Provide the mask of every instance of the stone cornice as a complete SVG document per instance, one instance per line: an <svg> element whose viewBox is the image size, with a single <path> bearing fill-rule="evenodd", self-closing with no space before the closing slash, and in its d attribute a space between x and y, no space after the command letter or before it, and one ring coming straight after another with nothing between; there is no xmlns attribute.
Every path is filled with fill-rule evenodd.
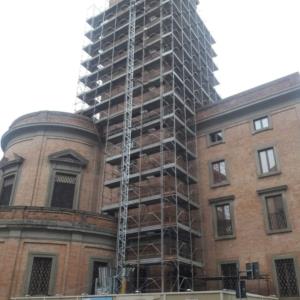
<svg viewBox="0 0 300 300"><path fill-rule="evenodd" d="M212 125L220 122L229 120L237 116L241 117L242 115L246 115L257 109L258 110L263 109L268 106L278 104L280 100L284 104L286 103L286 99L282 99L289 97L291 98L288 100L293 100L295 103L300 101L300 86L298 83L296 86L290 87L279 92L262 98L257 98L256 100L247 102L243 102L239 105L233 105L230 107L226 107L223 111L219 111L213 112L202 118L197 120L197 129L205 128ZM222 100L225 102L220 102L212 106L214 107L218 106L222 107L222 104L230 100L230 98L227 100ZM211 109L208 107L203 109L205 110L203 111ZM294 94L296 97L294 98L290 97Z"/></svg>
<svg viewBox="0 0 300 300"><path fill-rule="evenodd" d="M60 131L64 133L71 132L80 135L78 136L89 138L97 141L98 137L95 131L89 130L82 127L68 124L47 122L39 122L37 123L25 124L20 126L16 126L11 128L2 136L1 145L2 149L4 152L9 142L20 135L25 134L31 132L45 130L43 131L51 130Z"/></svg>
<svg viewBox="0 0 300 300"><path fill-rule="evenodd" d="M116 223L114 219L100 214L89 212L73 210L61 209L42 207L18 206L10 206L8 207L0 207L0 229L12 228L18 228L27 229L32 228L45 230L53 230L94 234L99 236L116 237Z"/></svg>

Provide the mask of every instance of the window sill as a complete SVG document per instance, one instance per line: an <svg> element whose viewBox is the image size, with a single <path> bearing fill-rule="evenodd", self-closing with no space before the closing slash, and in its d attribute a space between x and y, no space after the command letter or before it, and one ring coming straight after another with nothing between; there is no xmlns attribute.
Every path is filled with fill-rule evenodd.
<svg viewBox="0 0 300 300"><path fill-rule="evenodd" d="M269 231L268 229L267 234L269 235L278 234L291 233L292 231L292 229L290 228L285 228L287 229L275 230Z"/></svg>
<svg viewBox="0 0 300 300"><path fill-rule="evenodd" d="M273 176L282 174L281 173L280 169L279 171L276 171L263 174L258 174L258 178L263 178Z"/></svg>
<svg viewBox="0 0 300 300"><path fill-rule="evenodd" d="M215 184L211 184L210 186L211 188L215 188L222 187L230 185L231 184L227 181L225 182Z"/></svg>
<svg viewBox="0 0 300 300"><path fill-rule="evenodd" d="M220 142L210 143L209 142L208 148L216 146L221 144L225 144L225 141L218 141Z"/></svg>
<svg viewBox="0 0 300 300"><path fill-rule="evenodd" d="M225 236L215 237L215 241L219 241L230 240L236 239L236 236L234 235L227 235L229 236Z"/></svg>
<svg viewBox="0 0 300 300"><path fill-rule="evenodd" d="M270 127L266 128L258 130L254 130L252 131L252 135L254 135L258 134L262 132L268 131L273 129L273 127Z"/></svg>

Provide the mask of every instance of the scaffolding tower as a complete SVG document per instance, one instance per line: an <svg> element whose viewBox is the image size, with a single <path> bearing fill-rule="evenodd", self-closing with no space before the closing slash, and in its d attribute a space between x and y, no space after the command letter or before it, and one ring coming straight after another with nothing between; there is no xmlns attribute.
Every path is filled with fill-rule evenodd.
<svg viewBox="0 0 300 300"><path fill-rule="evenodd" d="M214 40L196 12L197 0L136 0L135 11L135 31L133 36L134 49L130 48L130 28L131 0L121 0L105 11L87 20L92 29L86 35L92 42L83 50L91 56L81 64L89 73L79 79L86 89L77 96L89 107L79 112L87 116L93 117L105 147L103 174L102 212L118 216L123 197L124 164L124 130L130 129L131 137L129 160L130 166L128 176L128 210L125 239L125 265L130 271L127 275L128 279L127 292L160 292L194 290L200 289L195 278L201 274L202 264L200 220L197 185L196 112L201 107L218 101L219 97L214 88L217 83L213 73L217 69L213 61L215 54L212 46ZM128 106L128 83L129 58L131 50L134 53L131 120L132 124L126 125Z"/></svg>

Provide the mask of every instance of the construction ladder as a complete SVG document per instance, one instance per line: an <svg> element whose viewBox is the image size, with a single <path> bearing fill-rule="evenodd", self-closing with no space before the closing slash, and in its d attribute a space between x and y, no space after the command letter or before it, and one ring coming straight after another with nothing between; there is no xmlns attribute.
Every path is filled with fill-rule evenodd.
<svg viewBox="0 0 300 300"><path fill-rule="evenodd" d="M123 140L122 151L121 177L120 196L120 202L118 222L117 248L116 261L116 272L114 280L114 292L119 293L125 293L126 285L126 245L128 210L129 185L130 167L130 156L132 143L131 139L132 121L133 92L134 80L134 63L135 41L136 2L136 0L130 0L129 15L128 49L127 64L126 89L124 120Z"/></svg>

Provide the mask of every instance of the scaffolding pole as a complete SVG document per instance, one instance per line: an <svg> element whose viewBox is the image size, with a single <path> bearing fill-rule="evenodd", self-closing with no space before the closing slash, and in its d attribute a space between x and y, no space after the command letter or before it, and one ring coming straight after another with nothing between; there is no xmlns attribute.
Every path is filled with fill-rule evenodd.
<svg viewBox="0 0 300 300"><path fill-rule="evenodd" d="M116 293L121 293L126 291L126 249L127 231L128 209L129 178L130 174L130 156L132 143L131 139L132 121L133 92L134 78L134 63L135 41L136 0L130 0L129 15L128 51L127 62L126 91L125 101L124 122L122 155L120 197L120 202L118 224L117 249L116 260L116 271L114 283L114 289Z"/></svg>

